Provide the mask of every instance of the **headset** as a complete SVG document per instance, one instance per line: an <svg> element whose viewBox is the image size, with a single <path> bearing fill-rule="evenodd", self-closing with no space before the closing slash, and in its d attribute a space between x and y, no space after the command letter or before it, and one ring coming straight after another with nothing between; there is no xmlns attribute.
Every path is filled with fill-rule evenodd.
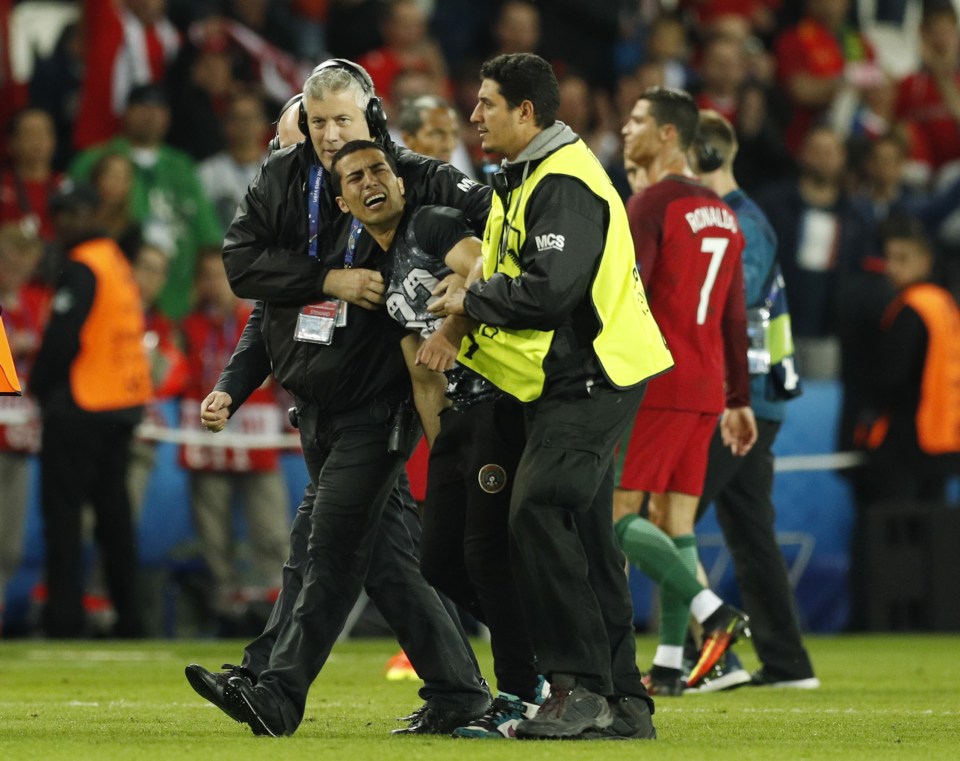
<svg viewBox="0 0 960 761"><path fill-rule="evenodd" d="M695 151L700 173L709 173L717 170L723 165L724 157L718 148L704 139L702 135L698 130L693 146Z"/></svg>
<svg viewBox="0 0 960 761"><path fill-rule="evenodd" d="M326 69L337 68L347 71L361 86L364 93L371 95L365 110L365 116L369 131L373 140L382 144L388 136L387 118L384 111L382 99L374 94L374 84L369 74L360 66L346 59L338 58L332 58L318 65L312 71L311 76ZM305 136L309 136L308 117L301 97L298 123L300 131Z"/></svg>
<svg viewBox="0 0 960 761"><path fill-rule="evenodd" d="M303 96L302 92L296 94L287 101L281 109L275 122L278 126L277 132L273 138L268 142L268 151L273 152L280 149L279 122L287 111L294 106L300 106Z"/></svg>

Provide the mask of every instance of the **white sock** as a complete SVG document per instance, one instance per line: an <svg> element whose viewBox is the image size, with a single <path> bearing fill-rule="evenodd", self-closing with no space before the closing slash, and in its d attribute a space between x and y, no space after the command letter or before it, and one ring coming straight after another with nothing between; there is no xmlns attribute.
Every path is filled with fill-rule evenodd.
<svg viewBox="0 0 960 761"><path fill-rule="evenodd" d="M683 656L683 646L658 645L655 655L653 659L653 664L657 666L679 670L682 668Z"/></svg>
<svg viewBox="0 0 960 761"><path fill-rule="evenodd" d="M702 623L723 605L723 601L711 589L704 589L695 596L691 602L690 609L692 614L698 622Z"/></svg>

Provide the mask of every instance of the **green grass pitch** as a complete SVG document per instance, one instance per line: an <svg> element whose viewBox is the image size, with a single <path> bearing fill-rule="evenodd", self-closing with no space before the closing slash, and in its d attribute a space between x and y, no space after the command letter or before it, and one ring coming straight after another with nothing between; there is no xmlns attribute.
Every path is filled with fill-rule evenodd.
<svg viewBox="0 0 960 761"><path fill-rule="evenodd" d="M956 636L811 637L807 640L823 686L815 691L752 689L658 700L655 721L660 737L654 742L497 742L389 736L397 717L420 705L416 682L387 682L383 676L385 662L398 648L389 640L355 640L339 644L313 687L302 726L292 738L255 738L245 725L238 725L194 694L183 677L183 667L194 660L210 668L240 659L242 642L155 641L139 643L0 641L0 758L4 761L152 759L184 761L329 759L387 761L418 761L422 759L577 759L583 761L641 759L775 759L924 760L960 758L960 639ZM639 663L647 663L656 645L652 638L638 637ZM479 641L475 646L486 674L491 673L489 646ZM737 648L748 669L757 665L749 644Z"/></svg>

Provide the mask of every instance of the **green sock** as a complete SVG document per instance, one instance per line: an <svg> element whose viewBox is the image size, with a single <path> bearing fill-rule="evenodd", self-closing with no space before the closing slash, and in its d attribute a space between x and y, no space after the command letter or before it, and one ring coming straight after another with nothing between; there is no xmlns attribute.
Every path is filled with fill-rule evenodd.
<svg viewBox="0 0 960 761"><path fill-rule="evenodd" d="M628 560L656 582L660 589L660 644L682 645L688 624L690 602L704 588L696 578L696 540L693 534L687 535L673 539L652 523L636 515L629 515L619 520L614 528L621 547Z"/></svg>
<svg viewBox="0 0 960 761"><path fill-rule="evenodd" d="M680 592L675 586L664 583L660 588L661 598L659 644L679 646L684 644L690 618L690 603L696 593L688 596ZM679 563L696 583L698 592L704 588L696 580L697 554L696 538L692 533L672 538Z"/></svg>
<svg viewBox="0 0 960 761"><path fill-rule="evenodd" d="M687 535L692 542L694 565L691 573L688 559L684 558L678 543L653 523L636 515L627 515L615 524L615 532L622 550L629 561L648 576L662 588L667 588L684 600L687 607L695 596L704 589L696 577L696 544L694 535ZM679 537L682 541L688 537Z"/></svg>

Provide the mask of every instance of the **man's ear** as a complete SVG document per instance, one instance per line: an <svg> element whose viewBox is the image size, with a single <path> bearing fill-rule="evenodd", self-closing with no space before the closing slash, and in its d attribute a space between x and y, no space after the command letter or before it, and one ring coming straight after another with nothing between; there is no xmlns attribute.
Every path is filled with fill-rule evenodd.
<svg viewBox="0 0 960 761"><path fill-rule="evenodd" d="M405 194L405 189L404 185L403 178L398 176L397 179L398 185L402 196Z"/></svg>
<svg viewBox="0 0 960 761"><path fill-rule="evenodd" d="M535 121L535 107L531 100L523 100L519 106L521 121Z"/></svg>
<svg viewBox="0 0 960 761"><path fill-rule="evenodd" d="M337 196L336 201L339 207L343 213L350 213L350 210L343 198L341 196Z"/></svg>

